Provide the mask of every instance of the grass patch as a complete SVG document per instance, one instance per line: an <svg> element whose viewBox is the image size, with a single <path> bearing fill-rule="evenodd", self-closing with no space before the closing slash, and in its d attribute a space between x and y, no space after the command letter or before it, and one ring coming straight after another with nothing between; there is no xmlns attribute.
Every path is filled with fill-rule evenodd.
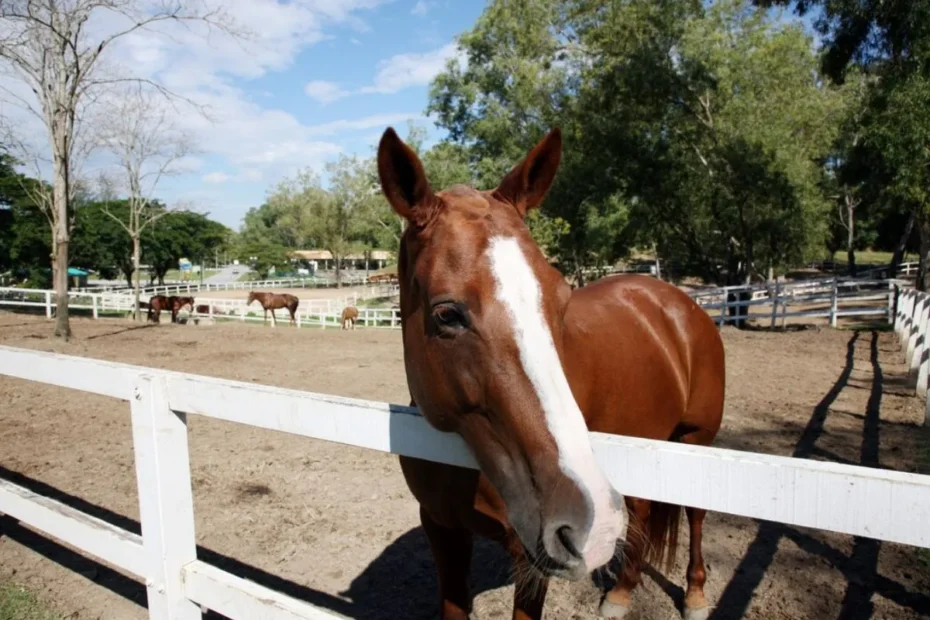
<svg viewBox="0 0 930 620"><path fill-rule="evenodd" d="M868 250L856 251L855 255L857 264L887 264L891 262L892 252ZM838 264L847 264L847 254L845 250L834 253L833 261ZM903 257L902 262L914 262L918 260L918 256L914 254L907 254Z"/></svg>
<svg viewBox="0 0 930 620"><path fill-rule="evenodd" d="M0 582L0 620L58 620L62 617L39 600L34 594L17 585L10 583Z"/></svg>

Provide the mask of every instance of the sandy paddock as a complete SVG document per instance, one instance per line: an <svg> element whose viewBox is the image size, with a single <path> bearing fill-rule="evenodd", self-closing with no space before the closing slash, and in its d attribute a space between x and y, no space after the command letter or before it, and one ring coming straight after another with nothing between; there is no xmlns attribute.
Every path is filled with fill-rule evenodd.
<svg viewBox="0 0 930 620"><path fill-rule="evenodd" d="M405 487L395 457L192 416L190 442L199 556L233 572L352 617L378 619L434 618L437 612L434 568L417 520L417 506ZM725 330L728 376L726 415L718 446L915 471L918 466L922 406L902 389L900 355L891 333L814 329L784 333ZM76 338L68 345L51 339L51 323L24 315L0 314L0 344L54 351L267 384L402 403L407 402L399 331L269 330L235 323L195 328L168 324L135 328L123 320L74 320ZM903 619L930 616L930 570L911 548L710 513L704 530L709 598L718 604L714 619L864 618ZM0 474L123 526L137 529L138 509L127 404L107 398L0 377ZM141 584L36 534L5 517L0 517L0 580L12 580L30 588L70 618L146 619ZM473 572L476 618L509 618L512 592L506 558L491 544L478 546ZM638 619L676 618L683 592L686 544L679 552L679 564L669 576L650 569L634 600ZM592 583L556 583L549 589L548 619L594 619L600 594Z"/></svg>

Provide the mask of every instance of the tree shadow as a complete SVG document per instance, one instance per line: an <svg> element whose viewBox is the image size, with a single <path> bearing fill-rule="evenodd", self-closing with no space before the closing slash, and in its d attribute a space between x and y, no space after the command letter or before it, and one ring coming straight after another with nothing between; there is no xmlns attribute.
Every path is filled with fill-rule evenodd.
<svg viewBox="0 0 930 620"><path fill-rule="evenodd" d="M135 325L110 332L107 332L86 337L85 340L94 340L99 338L103 338L115 336L128 332L153 328L158 326L157 324L151 323L147 323L142 325Z"/></svg>

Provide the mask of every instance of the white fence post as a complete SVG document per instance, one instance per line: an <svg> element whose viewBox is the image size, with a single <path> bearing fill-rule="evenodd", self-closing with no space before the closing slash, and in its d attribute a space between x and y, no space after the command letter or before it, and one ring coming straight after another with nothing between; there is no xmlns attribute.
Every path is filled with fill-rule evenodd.
<svg viewBox="0 0 930 620"><path fill-rule="evenodd" d="M51 306L51 291L46 290L45 293L46 318L49 319L52 317Z"/></svg>
<svg viewBox="0 0 930 620"><path fill-rule="evenodd" d="M726 316L728 300L728 290L726 286L722 290L722 294L720 314L720 329L726 324Z"/></svg>
<svg viewBox="0 0 930 620"><path fill-rule="evenodd" d="M140 375L136 382L131 403L133 443L134 447L144 552L147 572L146 581L149 615L154 620L201 620L201 608L185 597L181 571L185 565L196 560L196 549L186 419L185 414L172 412L168 405L166 380L163 376Z"/></svg>
<svg viewBox="0 0 930 620"><path fill-rule="evenodd" d="M913 314L916 296L914 289L908 289L905 294L905 301L903 307L902 323L900 336L901 350L906 353L910 337L910 332L913 321Z"/></svg>
<svg viewBox="0 0 930 620"><path fill-rule="evenodd" d="M928 390L928 377L930 377L930 342L928 342L928 323L930 323L930 296L927 295L924 310L921 315L918 330L920 342L911 364L912 372L916 372L917 379L916 388L917 395L922 398L926 399Z"/></svg>
<svg viewBox="0 0 930 620"><path fill-rule="evenodd" d="M915 357L919 354L918 340L920 335L920 326L922 317L925 313L926 294L916 293L915 298L913 315L911 326L908 337L908 341L906 355L906 361L908 365L908 370L909 380L915 379L913 373L916 373L919 358Z"/></svg>
<svg viewBox="0 0 930 620"><path fill-rule="evenodd" d="M772 299L771 327L771 329L775 329L776 327L777 312L779 296L779 283L776 278L774 290L774 295Z"/></svg>
<svg viewBox="0 0 930 620"><path fill-rule="evenodd" d="M98 319L98 295L91 295L92 301L92 305L93 319Z"/></svg>
<svg viewBox="0 0 930 620"><path fill-rule="evenodd" d="M830 322L831 327L835 328L837 325L837 316L838 294L838 281L836 277L834 277L832 285L831 296Z"/></svg>

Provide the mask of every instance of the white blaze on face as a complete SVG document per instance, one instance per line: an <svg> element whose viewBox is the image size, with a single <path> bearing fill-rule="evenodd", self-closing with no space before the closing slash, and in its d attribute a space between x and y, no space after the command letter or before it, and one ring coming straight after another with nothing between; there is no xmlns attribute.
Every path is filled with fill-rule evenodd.
<svg viewBox="0 0 930 620"><path fill-rule="evenodd" d="M491 239L487 253L496 283L495 298L507 309L512 321L513 335L518 348L523 369L532 384L544 413L547 427L556 442L560 468L567 477L575 482L593 504L593 519L582 550L586 566L593 569L605 563L613 555L615 542L624 530L623 514L614 507L610 485L594 458L585 421L571 391L542 309L543 300L540 285L517 240L511 237L496 237Z"/></svg>

